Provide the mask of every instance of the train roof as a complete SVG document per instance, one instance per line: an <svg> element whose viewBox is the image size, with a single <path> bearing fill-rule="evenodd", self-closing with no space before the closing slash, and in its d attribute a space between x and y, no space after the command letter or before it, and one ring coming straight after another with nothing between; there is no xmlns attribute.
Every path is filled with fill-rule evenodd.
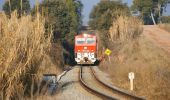
<svg viewBox="0 0 170 100"><path fill-rule="evenodd" d="M93 34L81 33L83 34L79 34L74 37L97 37Z"/></svg>

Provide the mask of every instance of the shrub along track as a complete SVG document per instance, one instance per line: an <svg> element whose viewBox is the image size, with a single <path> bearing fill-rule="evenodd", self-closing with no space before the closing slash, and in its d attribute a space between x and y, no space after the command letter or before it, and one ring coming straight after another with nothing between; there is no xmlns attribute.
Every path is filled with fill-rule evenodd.
<svg viewBox="0 0 170 100"><path fill-rule="evenodd" d="M101 76L98 76L94 73L96 73L92 66L81 66L80 71L79 79L80 79L81 84L85 89L91 93L93 93L93 94L98 96L105 100L144 100L144 98L136 96L127 92L127 91L120 89L114 86L108 85L108 84L104 82L99 78Z"/></svg>

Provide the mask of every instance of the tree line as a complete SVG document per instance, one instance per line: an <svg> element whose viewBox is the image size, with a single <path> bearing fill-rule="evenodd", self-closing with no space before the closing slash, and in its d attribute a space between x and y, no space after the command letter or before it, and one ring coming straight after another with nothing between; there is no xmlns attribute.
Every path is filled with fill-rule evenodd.
<svg viewBox="0 0 170 100"><path fill-rule="evenodd" d="M143 19L145 25L146 24L154 24L161 23L164 17L163 18L163 14L166 10L166 6L167 8L168 3L170 3L170 0L133 0L132 10L141 13L139 14L142 19Z"/></svg>
<svg viewBox="0 0 170 100"><path fill-rule="evenodd" d="M10 0L6 1L3 7L3 9L8 16L10 17L10 13L15 10L19 11L18 12L18 17L20 17L23 15L32 14L32 16L36 16L36 13L39 12L45 19L45 25L46 33L45 35L52 30L52 42L60 44L62 47L62 51L59 51L63 54L64 58L63 60L64 60L66 64L70 64L74 63L74 41L74 37L78 32L80 29L82 25L82 14L81 14L83 7L83 5L80 0L43 0L43 1L39 3L38 0L34 0L36 1L36 5L32 8L31 9L29 0Z"/></svg>
<svg viewBox="0 0 170 100"><path fill-rule="evenodd" d="M118 16L123 15L130 16L134 15L130 12L134 12L137 13L139 18L141 18L146 25L151 24L155 24L165 22L165 19L167 23L168 17L164 17L163 15L166 10L168 3L170 3L170 0L133 0L133 3L131 7L128 7L127 4L123 3L121 0L117 1L109 0L101 0L93 9L90 15L90 20L89 25L94 29L104 30L103 29L107 30L110 28L111 24L115 19Z"/></svg>
<svg viewBox="0 0 170 100"><path fill-rule="evenodd" d="M45 17L46 23L45 27L48 29L51 27L52 27L54 40L60 40L60 42L62 42L68 40L73 41L75 33L79 30L82 23L82 16L81 14L83 6L80 0L43 0L38 6L38 10L41 14L41 15ZM37 11L37 7L35 5L33 9L31 9L29 0L7 0L3 6L3 9L8 16L10 16L10 13L15 10L17 10L19 17L23 14L30 14L35 15L36 11Z"/></svg>
<svg viewBox="0 0 170 100"><path fill-rule="evenodd" d="M163 22L168 22L168 17L163 17L163 14L166 9L168 3L170 3L170 0L133 0L133 4L131 8L127 6L128 5L124 3L123 4L121 0L116 1L110 0L101 0L92 10L90 16L89 26L94 29L103 30L108 30L112 24L113 20L115 20L117 16L122 15L131 16L131 11L139 13L139 17L144 20L144 24L155 24ZM73 41L74 35L79 31L82 24L82 17L81 13L83 8L83 5L80 0L43 0L39 5L38 9L41 14L45 16L46 20L46 26L44 26L48 29L51 25L54 32L54 38L63 41L68 40ZM3 9L8 16L12 11L17 10L20 17L22 14L26 14L30 13L35 14L36 10L36 6L32 9L31 9L29 0L10 0L6 1L3 7Z"/></svg>
<svg viewBox="0 0 170 100"><path fill-rule="evenodd" d="M41 14L41 15L45 17L46 25L45 23L46 30L51 29L53 30L53 33L54 41L60 41L60 42L64 47L68 47L68 43L69 44L73 45L71 47L67 48L67 51L72 51L71 55L73 59L73 51L74 37L78 32L80 29L82 25L82 14L81 14L83 7L83 3L82 5L81 0L44 0L40 3L38 7L36 6L32 9L31 9L29 0L9 0L4 3L3 10L4 10L6 14L10 16L10 13L15 10L17 10L20 17L23 14L31 14L34 16L38 10ZM92 29L101 31L100 37L101 36L103 40L103 41L107 41L108 34L107 34L109 29L112 25L112 24L116 19L117 17L122 15L125 16L132 16L132 11L138 13L138 17L142 19L145 25L146 24L155 24L163 22L169 23L169 17L163 17L164 10L166 9L168 3L170 3L170 0L133 0L133 5L130 7L127 6L127 4L122 2L122 0L112 1L114 0L101 0L92 10L89 17L90 17L89 25Z"/></svg>
<svg viewBox="0 0 170 100"><path fill-rule="evenodd" d="M134 16L139 18L143 20L143 22L145 25L149 25L161 23L168 23L169 17L164 17L163 15L170 0L133 0L133 3L131 7L130 7L125 3L122 2L122 0L101 0L92 10L90 17L89 25L92 29L101 31L100 32L100 35L102 43L102 45L107 46L108 40L109 35L108 34L109 29L119 16ZM135 11L135 15L134 13Z"/></svg>

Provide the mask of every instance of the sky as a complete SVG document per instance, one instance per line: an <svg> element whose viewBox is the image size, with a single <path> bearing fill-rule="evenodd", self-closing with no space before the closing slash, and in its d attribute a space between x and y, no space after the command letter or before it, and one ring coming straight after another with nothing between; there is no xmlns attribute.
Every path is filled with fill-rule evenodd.
<svg viewBox="0 0 170 100"><path fill-rule="evenodd" d="M82 14L83 14L83 24L86 25L87 25L87 24L89 20L89 15L93 7L98 3L99 3L100 0L81 0L84 6ZM128 4L128 6L132 5L132 1L134 0L122 0L123 2ZM167 13L166 11L164 15L170 15L170 3L167 8ZM2 6L5 0L0 0L0 10L2 10ZM30 0L31 6L32 8L35 3L35 0ZM43 0L38 0L41 1Z"/></svg>
<svg viewBox="0 0 170 100"><path fill-rule="evenodd" d="M89 15L94 5L97 5L95 4L99 3L100 0L81 0L84 6L83 7L83 13L82 11L83 17L83 24L86 25L87 25L89 19Z"/></svg>

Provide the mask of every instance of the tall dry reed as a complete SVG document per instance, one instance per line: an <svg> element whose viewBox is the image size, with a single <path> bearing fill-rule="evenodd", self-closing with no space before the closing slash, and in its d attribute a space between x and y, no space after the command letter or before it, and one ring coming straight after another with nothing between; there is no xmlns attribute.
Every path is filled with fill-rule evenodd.
<svg viewBox="0 0 170 100"><path fill-rule="evenodd" d="M38 13L36 17L33 17L29 15L25 16L23 16L20 18L17 17L17 12L13 12L11 15L11 18L8 18L4 13L0 18L0 94L0 99L9 99L16 98L21 99L26 92L25 93L26 90L33 80L29 77L35 76L37 75L39 67L43 59L44 54L50 45L50 36L45 37L45 29L44 27L45 21Z"/></svg>
<svg viewBox="0 0 170 100"><path fill-rule="evenodd" d="M112 27L110 27L109 32L109 34L111 41L119 40L120 41L125 41L133 39L139 36L142 32L143 28L142 29L143 22L139 19L135 17L121 16L120 16L112 23Z"/></svg>

